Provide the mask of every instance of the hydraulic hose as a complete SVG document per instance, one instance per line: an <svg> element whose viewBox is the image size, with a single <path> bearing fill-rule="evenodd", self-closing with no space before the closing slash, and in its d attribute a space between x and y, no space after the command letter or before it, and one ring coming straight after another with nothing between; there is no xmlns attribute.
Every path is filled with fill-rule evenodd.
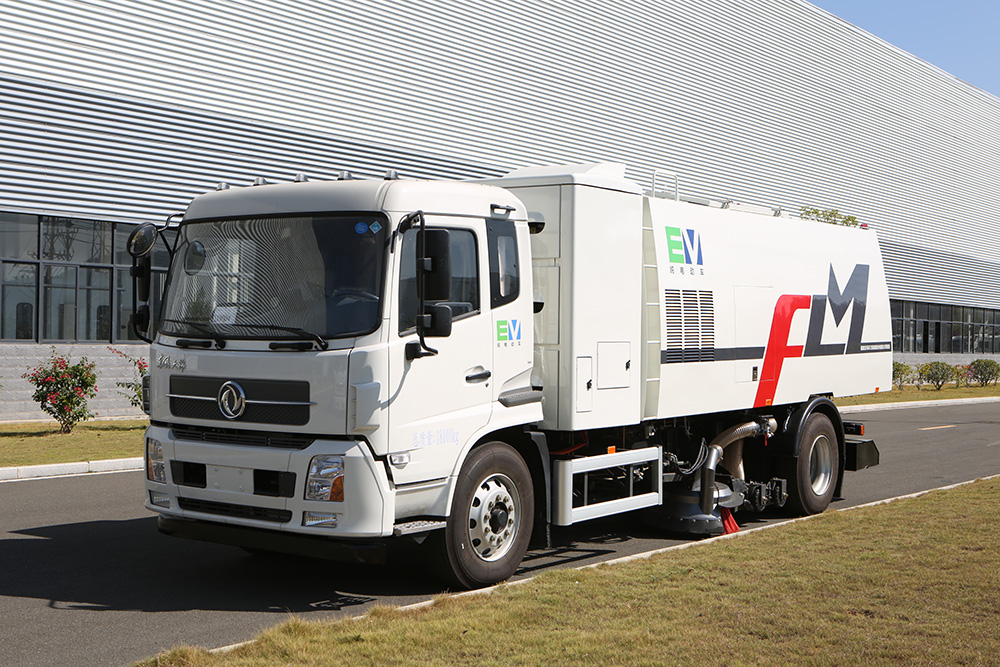
<svg viewBox="0 0 1000 667"><path fill-rule="evenodd" d="M745 438L757 435L763 431L767 434L771 434L777 431L777 421L773 418L768 418L763 422L748 422L728 428L715 437L708 447L708 457L702 469L701 488L699 502L702 513L709 514L713 511L715 498L715 472L724 450L728 445Z"/></svg>

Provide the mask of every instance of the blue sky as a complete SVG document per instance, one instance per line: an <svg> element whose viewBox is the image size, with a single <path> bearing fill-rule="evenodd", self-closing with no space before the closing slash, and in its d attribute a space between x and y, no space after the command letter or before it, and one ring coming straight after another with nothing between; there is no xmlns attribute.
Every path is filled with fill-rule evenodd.
<svg viewBox="0 0 1000 667"><path fill-rule="evenodd" d="M953 0L946 2L927 0L809 0L813 4L952 74L960 79L1000 97L1000 3L995 0Z"/></svg>

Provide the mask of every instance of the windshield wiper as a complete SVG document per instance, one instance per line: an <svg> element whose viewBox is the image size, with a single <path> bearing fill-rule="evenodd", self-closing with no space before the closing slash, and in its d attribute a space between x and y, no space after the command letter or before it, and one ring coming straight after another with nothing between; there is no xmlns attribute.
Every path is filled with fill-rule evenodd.
<svg viewBox="0 0 1000 667"><path fill-rule="evenodd" d="M216 332L204 326L194 322L184 320L168 319L163 319L162 322L174 323L190 327L203 334L214 341L217 349L223 349L226 345L226 340ZM192 341L180 340L176 343L181 347L189 347L194 346ZM175 334L167 334L170 335L177 335Z"/></svg>
<svg viewBox="0 0 1000 667"><path fill-rule="evenodd" d="M277 325L240 323L232 326L255 328L274 331L284 331L299 335L301 337L314 342L321 350L326 350L329 346L328 341L318 334L298 327L292 327ZM308 349L302 347L300 343L292 341L287 342L275 341L270 344L270 349L279 349L283 348L292 349Z"/></svg>

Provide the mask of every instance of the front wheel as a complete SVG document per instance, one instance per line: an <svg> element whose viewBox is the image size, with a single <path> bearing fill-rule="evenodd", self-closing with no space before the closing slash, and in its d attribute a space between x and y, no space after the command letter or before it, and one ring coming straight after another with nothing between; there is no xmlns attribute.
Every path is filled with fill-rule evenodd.
<svg viewBox="0 0 1000 667"><path fill-rule="evenodd" d="M466 461L459 476L447 526L435 536L431 554L432 565L451 585L468 589L494 584L509 578L516 570L525 554L533 527L534 505L533 487L528 469L518 452L505 443L493 442L474 449Z"/></svg>
<svg viewBox="0 0 1000 667"><path fill-rule="evenodd" d="M789 499L792 510L801 515L809 515L823 512L830 504L838 481L840 456L837 434L829 417L820 413L813 413L808 418L801 432L799 454L789 472Z"/></svg>

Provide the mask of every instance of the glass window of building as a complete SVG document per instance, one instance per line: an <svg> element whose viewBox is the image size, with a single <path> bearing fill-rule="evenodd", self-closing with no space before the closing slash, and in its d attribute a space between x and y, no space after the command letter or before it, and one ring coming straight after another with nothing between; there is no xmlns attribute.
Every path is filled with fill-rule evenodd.
<svg viewBox="0 0 1000 667"><path fill-rule="evenodd" d="M15 259L38 259L38 217L33 215L6 213L0 213L0 258Z"/></svg>
<svg viewBox="0 0 1000 667"><path fill-rule="evenodd" d="M42 236L42 259L62 262L108 264L112 263L112 225L102 222L42 216L41 220Z"/></svg>
<svg viewBox="0 0 1000 667"><path fill-rule="evenodd" d="M104 268L92 268L82 267L79 274L80 281L77 314L78 312L77 335L79 340L96 341L110 341L111 333L110 281L110 269Z"/></svg>
<svg viewBox="0 0 1000 667"><path fill-rule="evenodd" d="M44 266L42 296L45 310L43 328L43 338L49 340L74 340L76 336L76 267L55 265Z"/></svg>
<svg viewBox="0 0 1000 667"><path fill-rule="evenodd" d="M37 266L33 264L5 262L3 265L2 284L0 291L0 303L2 307L0 326L0 337L5 340L34 340L37 305L37 287L38 281Z"/></svg>

